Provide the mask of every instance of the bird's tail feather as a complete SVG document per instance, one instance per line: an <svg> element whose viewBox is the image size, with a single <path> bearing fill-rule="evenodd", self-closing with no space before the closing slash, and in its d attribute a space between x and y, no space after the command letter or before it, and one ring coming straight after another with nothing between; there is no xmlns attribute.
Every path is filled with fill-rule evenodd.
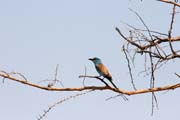
<svg viewBox="0 0 180 120"><path fill-rule="evenodd" d="M109 80L113 86L114 87L117 89L119 88L111 81L113 80Z"/></svg>

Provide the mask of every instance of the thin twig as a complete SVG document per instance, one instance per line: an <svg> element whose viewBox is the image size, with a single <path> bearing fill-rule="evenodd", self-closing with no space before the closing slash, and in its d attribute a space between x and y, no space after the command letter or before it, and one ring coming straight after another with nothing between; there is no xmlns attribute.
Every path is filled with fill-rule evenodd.
<svg viewBox="0 0 180 120"><path fill-rule="evenodd" d="M156 0L158 1L170 4L176 5L176 6L180 7L180 4L179 3L167 0Z"/></svg>
<svg viewBox="0 0 180 120"><path fill-rule="evenodd" d="M174 73L176 76L180 78L180 75L176 73Z"/></svg>
<svg viewBox="0 0 180 120"><path fill-rule="evenodd" d="M135 30L135 31L139 31L148 32L147 30L136 28L129 24L125 22L121 21L121 23L122 23ZM149 32L154 33L165 36L168 36L168 34L162 33L157 31L151 30L149 30Z"/></svg>
<svg viewBox="0 0 180 120"><path fill-rule="evenodd" d="M70 96L67 97L56 102L52 105L49 106L47 110L44 110L44 112L41 116L40 114L38 118L37 119L37 120L41 120L46 117L49 112L58 105L63 103L71 99L73 99L80 96L84 95L93 91L95 90L91 90L84 92L80 93Z"/></svg>
<svg viewBox="0 0 180 120"><path fill-rule="evenodd" d="M84 76L88 75L87 74L87 69L85 65L85 69L84 67L85 71ZM83 80L83 86L85 86L85 81L86 77L84 77Z"/></svg>
<svg viewBox="0 0 180 120"><path fill-rule="evenodd" d="M105 84L106 86L110 86L103 80L105 79L103 79L98 76L89 76L87 75L83 76L85 75L80 75L79 78L83 78L81 77L86 78L86 77L89 78L95 78L99 80Z"/></svg>
<svg viewBox="0 0 180 120"><path fill-rule="evenodd" d="M131 67L130 62L125 49L123 44L123 51L125 55L128 65L129 73L131 80L132 85L134 90L136 90L136 88L133 77Z"/></svg>
<svg viewBox="0 0 180 120"><path fill-rule="evenodd" d="M174 49L173 51L173 47L171 41L171 36L173 28L173 25L175 17L175 11L176 13L175 9L176 11L176 5L174 5L173 8L172 16L170 26L168 33L169 43L170 48L173 54L175 54Z"/></svg>

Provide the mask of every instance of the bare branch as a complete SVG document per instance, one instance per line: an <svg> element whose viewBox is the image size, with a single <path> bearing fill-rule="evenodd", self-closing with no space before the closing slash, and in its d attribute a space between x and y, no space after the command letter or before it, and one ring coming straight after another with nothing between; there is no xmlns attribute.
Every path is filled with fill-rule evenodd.
<svg viewBox="0 0 180 120"><path fill-rule="evenodd" d="M77 91L94 90L109 90L114 92L128 95L132 95L148 93L162 91L168 90L172 90L178 88L180 88L180 83L175 84L171 85L164 86L160 87L156 87L152 88L142 89L130 91L119 89L114 88L109 86L91 86L83 87L67 88L63 88L49 87L43 86L36 84L26 81L16 78L10 76L2 73L0 73L0 76L3 78L7 78L9 80L21 83L25 85L26 85L40 89L50 91ZM94 77L93 75L92 77Z"/></svg>
<svg viewBox="0 0 180 120"><path fill-rule="evenodd" d="M84 76L88 75L87 74L87 69L85 65L85 71ZM87 77L84 77L83 82L83 86L85 86L85 78Z"/></svg>
<svg viewBox="0 0 180 120"><path fill-rule="evenodd" d="M175 54L171 41L171 36L173 28L173 27L175 16L176 10L175 12L176 8L176 5L173 6L173 11L171 20L170 27L168 32L169 44L171 50L173 54Z"/></svg>
<svg viewBox="0 0 180 120"><path fill-rule="evenodd" d="M136 89L136 88L133 77L132 72L132 71L129 59L127 55L126 51L124 47L124 44L123 47L123 51L125 55L128 65L129 73L131 80L132 85L134 89L135 91Z"/></svg>
<svg viewBox="0 0 180 120"><path fill-rule="evenodd" d="M174 74L180 78L180 75L176 73Z"/></svg>
<svg viewBox="0 0 180 120"><path fill-rule="evenodd" d="M93 91L94 90L89 90L91 91L88 91L80 93L70 96L67 97L58 101L53 104L49 106L47 110L44 110L44 113L37 118L37 120L41 120L46 116L47 116L48 113L54 108L58 105L63 103L71 99L73 99L80 96L84 95Z"/></svg>
<svg viewBox="0 0 180 120"><path fill-rule="evenodd" d="M126 41L140 49L145 49L143 47L137 44L123 35L119 28L116 27L115 30L119 33L121 37L125 39Z"/></svg>
<svg viewBox="0 0 180 120"><path fill-rule="evenodd" d="M176 6L180 7L180 4L179 3L168 0L156 0L158 1L166 3L175 5Z"/></svg>

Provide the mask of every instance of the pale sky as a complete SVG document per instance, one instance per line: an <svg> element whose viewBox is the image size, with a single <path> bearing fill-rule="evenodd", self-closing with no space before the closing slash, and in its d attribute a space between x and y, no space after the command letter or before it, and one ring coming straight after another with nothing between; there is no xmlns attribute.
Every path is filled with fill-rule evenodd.
<svg viewBox="0 0 180 120"><path fill-rule="evenodd" d="M123 25L121 21L128 23L136 27L143 28L142 24L134 14L127 9L131 8L139 13L150 29L162 32L167 33L169 27L171 11L169 5L152 0L145 0L141 3L140 0L88 0L24 0L0 0L0 46L1 55L0 64L0 69L9 72L13 71L23 73L29 81L36 83L39 81L53 78L56 64L60 64L58 76L62 81L66 87L78 87L82 86L82 79L79 79L78 76L84 74L84 66L86 66L88 75L98 75L92 63L87 58L96 56L100 57L111 73L117 86L122 89L128 90L132 90L125 57L121 50L123 40L114 29L117 25L122 31L127 32L127 26ZM105 101L106 98L117 95L110 91L96 91L69 101L59 105L48 114L45 120L85 120L119 120L179 120L179 110L180 106L179 101L180 100L179 89L166 92L161 92L157 93L159 105L159 110L155 109L154 116L151 116L151 94L146 94L130 96L128 102L124 101L121 97L113 99L109 101ZM70 95L76 94L78 92L57 92L45 91L27 86L18 83L5 80L5 83L0 82L0 93L1 97L0 104L0 120L34 120L46 110L48 106L61 99ZM157 82L156 86L172 84L179 82L173 72L179 72L179 61L176 60L168 63L157 72ZM136 83L138 88L145 88L149 87L149 77L135 76ZM136 69L138 73L143 66L143 59L138 55ZM104 85L94 79L86 79L86 85ZM176 22L173 33L175 36L179 35L179 29L180 23ZM176 21L180 21L180 15L177 13Z"/></svg>

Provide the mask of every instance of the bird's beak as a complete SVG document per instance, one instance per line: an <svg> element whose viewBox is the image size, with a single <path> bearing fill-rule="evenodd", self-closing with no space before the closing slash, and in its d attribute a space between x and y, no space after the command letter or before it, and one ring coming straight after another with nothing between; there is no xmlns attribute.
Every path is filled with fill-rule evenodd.
<svg viewBox="0 0 180 120"><path fill-rule="evenodd" d="M92 58L87 59L91 61L94 59Z"/></svg>

